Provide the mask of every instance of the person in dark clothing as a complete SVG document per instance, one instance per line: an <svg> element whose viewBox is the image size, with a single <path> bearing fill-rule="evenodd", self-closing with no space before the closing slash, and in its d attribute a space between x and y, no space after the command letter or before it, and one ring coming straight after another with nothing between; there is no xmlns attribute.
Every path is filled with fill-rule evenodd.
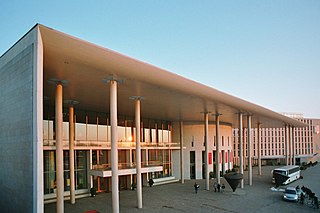
<svg viewBox="0 0 320 213"><path fill-rule="evenodd" d="M214 192L217 192L217 183L215 181L213 186L214 188Z"/></svg>
<svg viewBox="0 0 320 213"><path fill-rule="evenodd" d="M199 187L200 187L198 183L197 185L196 181L194 185L195 193L197 194Z"/></svg>
<svg viewBox="0 0 320 213"><path fill-rule="evenodd" d="M302 204L303 206L304 202L304 193L301 193L300 198L300 204Z"/></svg>
<svg viewBox="0 0 320 213"><path fill-rule="evenodd" d="M319 208L318 197L316 196L314 196L313 201L314 208L318 208L317 209Z"/></svg>
<svg viewBox="0 0 320 213"><path fill-rule="evenodd" d="M148 182L150 187L152 187L154 183L153 179L150 179L149 182Z"/></svg>
<svg viewBox="0 0 320 213"><path fill-rule="evenodd" d="M224 192L225 188L225 185L223 183L221 187L221 192Z"/></svg>
<svg viewBox="0 0 320 213"><path fill-rule="evenodd" d="M220 191L221 185L218 183L217 187L218 191L219 193Z"/></svg>

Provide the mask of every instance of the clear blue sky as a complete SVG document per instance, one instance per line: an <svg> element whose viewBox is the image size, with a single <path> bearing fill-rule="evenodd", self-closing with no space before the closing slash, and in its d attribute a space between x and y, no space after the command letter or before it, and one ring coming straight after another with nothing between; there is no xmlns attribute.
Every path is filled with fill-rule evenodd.
<svg viewBox="0 0 320 213"><path fill-rule="evenodd" d="M78 0L34 1L2 0L0 4L0 56L34 25L40 23L52 28L114 50L194 80L233 95L279 112L301 112L307 117L320 118L320 0L303 0L227 1L203 0L199 1L177 0L142 0L112 1L104 0L84 1Z"/></svg>

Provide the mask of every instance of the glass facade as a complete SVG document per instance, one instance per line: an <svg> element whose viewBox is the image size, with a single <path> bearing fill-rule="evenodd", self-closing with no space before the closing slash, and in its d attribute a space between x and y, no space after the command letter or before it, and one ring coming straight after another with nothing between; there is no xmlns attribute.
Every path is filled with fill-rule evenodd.
<svg viewBox="0 0 320 213"><path fill-rule="evenodd" d="M43 157L44 159L43 163L44 167L44 194L54 193L55 192L56 184L56 176L55 157L55 151L44 151Z"/></svg>
<svg viewBox="0 0 320 213"><path fill-rule="evenodd" d="M55 193L56 185L56 170L55 161L56 156L55 151L44 151L44 194ZM77 150L75 153L75 185L76 189L88 189L87 169L87 151ZM70 191L70 176L69 155L69 151L64 150L63 154L64 174L64 191Z"/></svg>
<svg viewBox="0 0 320 213"><path fill-rule="evenodd" d="M89 161L90 157L88 153L92 153L92 170L111 170L111 127L109 121L109 115L104 113L87 112L80 110L75 110L75 148L80 150L75 150L75 190L90 189ZM179 144L172 143L171 135L172 127L170 122L143 119L141 123L141 152L142 166L162 166L164 170L157 172L150 172L148 177L157 178L172 176L172 149L169 147L179 147ZM44 194L50 194L55 193L56 183L56 169L55 165L56 159L56 154L54 148L56 144L55 137L55 131L54 108L46 106L44 108L43 132L44 154ZM123 169L135 167L136 152L135 151L135 127L134 119L129 117L119 116L118 121L118 155L119 169ZM69 153L69 115L64 112L63 123L63 136L64 190L69 192L71 183L70 176ZM93 177L93 182L94 186L101 191L109 190L110 178L97 177ZM130 185L130 175L126 177L119 178L121 188L128 188ZM69 110L64 109L65 112Z"/></svg>
<svg viewBox="0 0 320 213"><path fill-rule="evenodd" d="M75 110L75 146L106 146L110 147L111 137L111 127L109 123L109 115L103 113L87 112L79 110ZM179 144L172 143L171 130L171 123L167 121L159 121L147 119L143 119L141 123L141 147L148 146L179 146ZM119 116L118 123L118 147L135 147L135 128L133 118L127 117ZM54 111L54 107L45 106L44 110L43 133L44 145L55 145L55 130ZM68 121L69 117L68 113L65 113L63 119L63 134L64 146L68 145L69 137L69 123ZM69 110L65 109L63 110L66 112Z"/></svg>

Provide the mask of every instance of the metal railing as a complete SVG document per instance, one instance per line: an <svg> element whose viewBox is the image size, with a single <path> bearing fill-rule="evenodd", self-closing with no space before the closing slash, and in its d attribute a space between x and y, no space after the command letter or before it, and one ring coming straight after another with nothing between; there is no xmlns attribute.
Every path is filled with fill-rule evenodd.
<svg viewBox="0 0 320 213"><path fill-rule="evenodd" d="M111 146L111 142L109 141L89 141L75 140L75 147L93 147L110 148ZM180 143L173 143L175 142L169 143L164 143L146 142L141 142L140 144L142 148L147 147L155 147L153 148L162 147L160 148L167 147L179 147L180 145ZM123 148L133 148L136 146L135 142L120 142L119 140L118 145L118 147ZM56 146L56 140L50 140L47 139L43 140L43 146ZM69 147L69 141L67 140L63 140L63 146L65 147Z"/></svg>
<svg viewBox="0 0 320 213"><path fill-rule="evenodd" d="M111 164L107 163L109 164L96 164L92 165L92 170L97 170L106 171L111 170ZM151 161L147 162L142 162L141 165L143 167L147 167L162 166L162 163L159 161ZM136 168L136 164L135 163L129 164L131 163L118 163L118 169L127 169Z"/></svg>

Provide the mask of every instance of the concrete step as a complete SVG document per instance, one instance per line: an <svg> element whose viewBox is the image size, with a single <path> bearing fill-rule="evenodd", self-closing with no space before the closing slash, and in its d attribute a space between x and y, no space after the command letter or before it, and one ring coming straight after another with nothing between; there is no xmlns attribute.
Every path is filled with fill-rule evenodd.
<svg viewBox="0 0 320 213"><path fill-rule="evenodd" d="M179 179L177 179L174 177L168 177L164 178L154 179L154 184L153 184L154 186L159 185L167 184L170 183L174 183L179 181Z"/></svg>

